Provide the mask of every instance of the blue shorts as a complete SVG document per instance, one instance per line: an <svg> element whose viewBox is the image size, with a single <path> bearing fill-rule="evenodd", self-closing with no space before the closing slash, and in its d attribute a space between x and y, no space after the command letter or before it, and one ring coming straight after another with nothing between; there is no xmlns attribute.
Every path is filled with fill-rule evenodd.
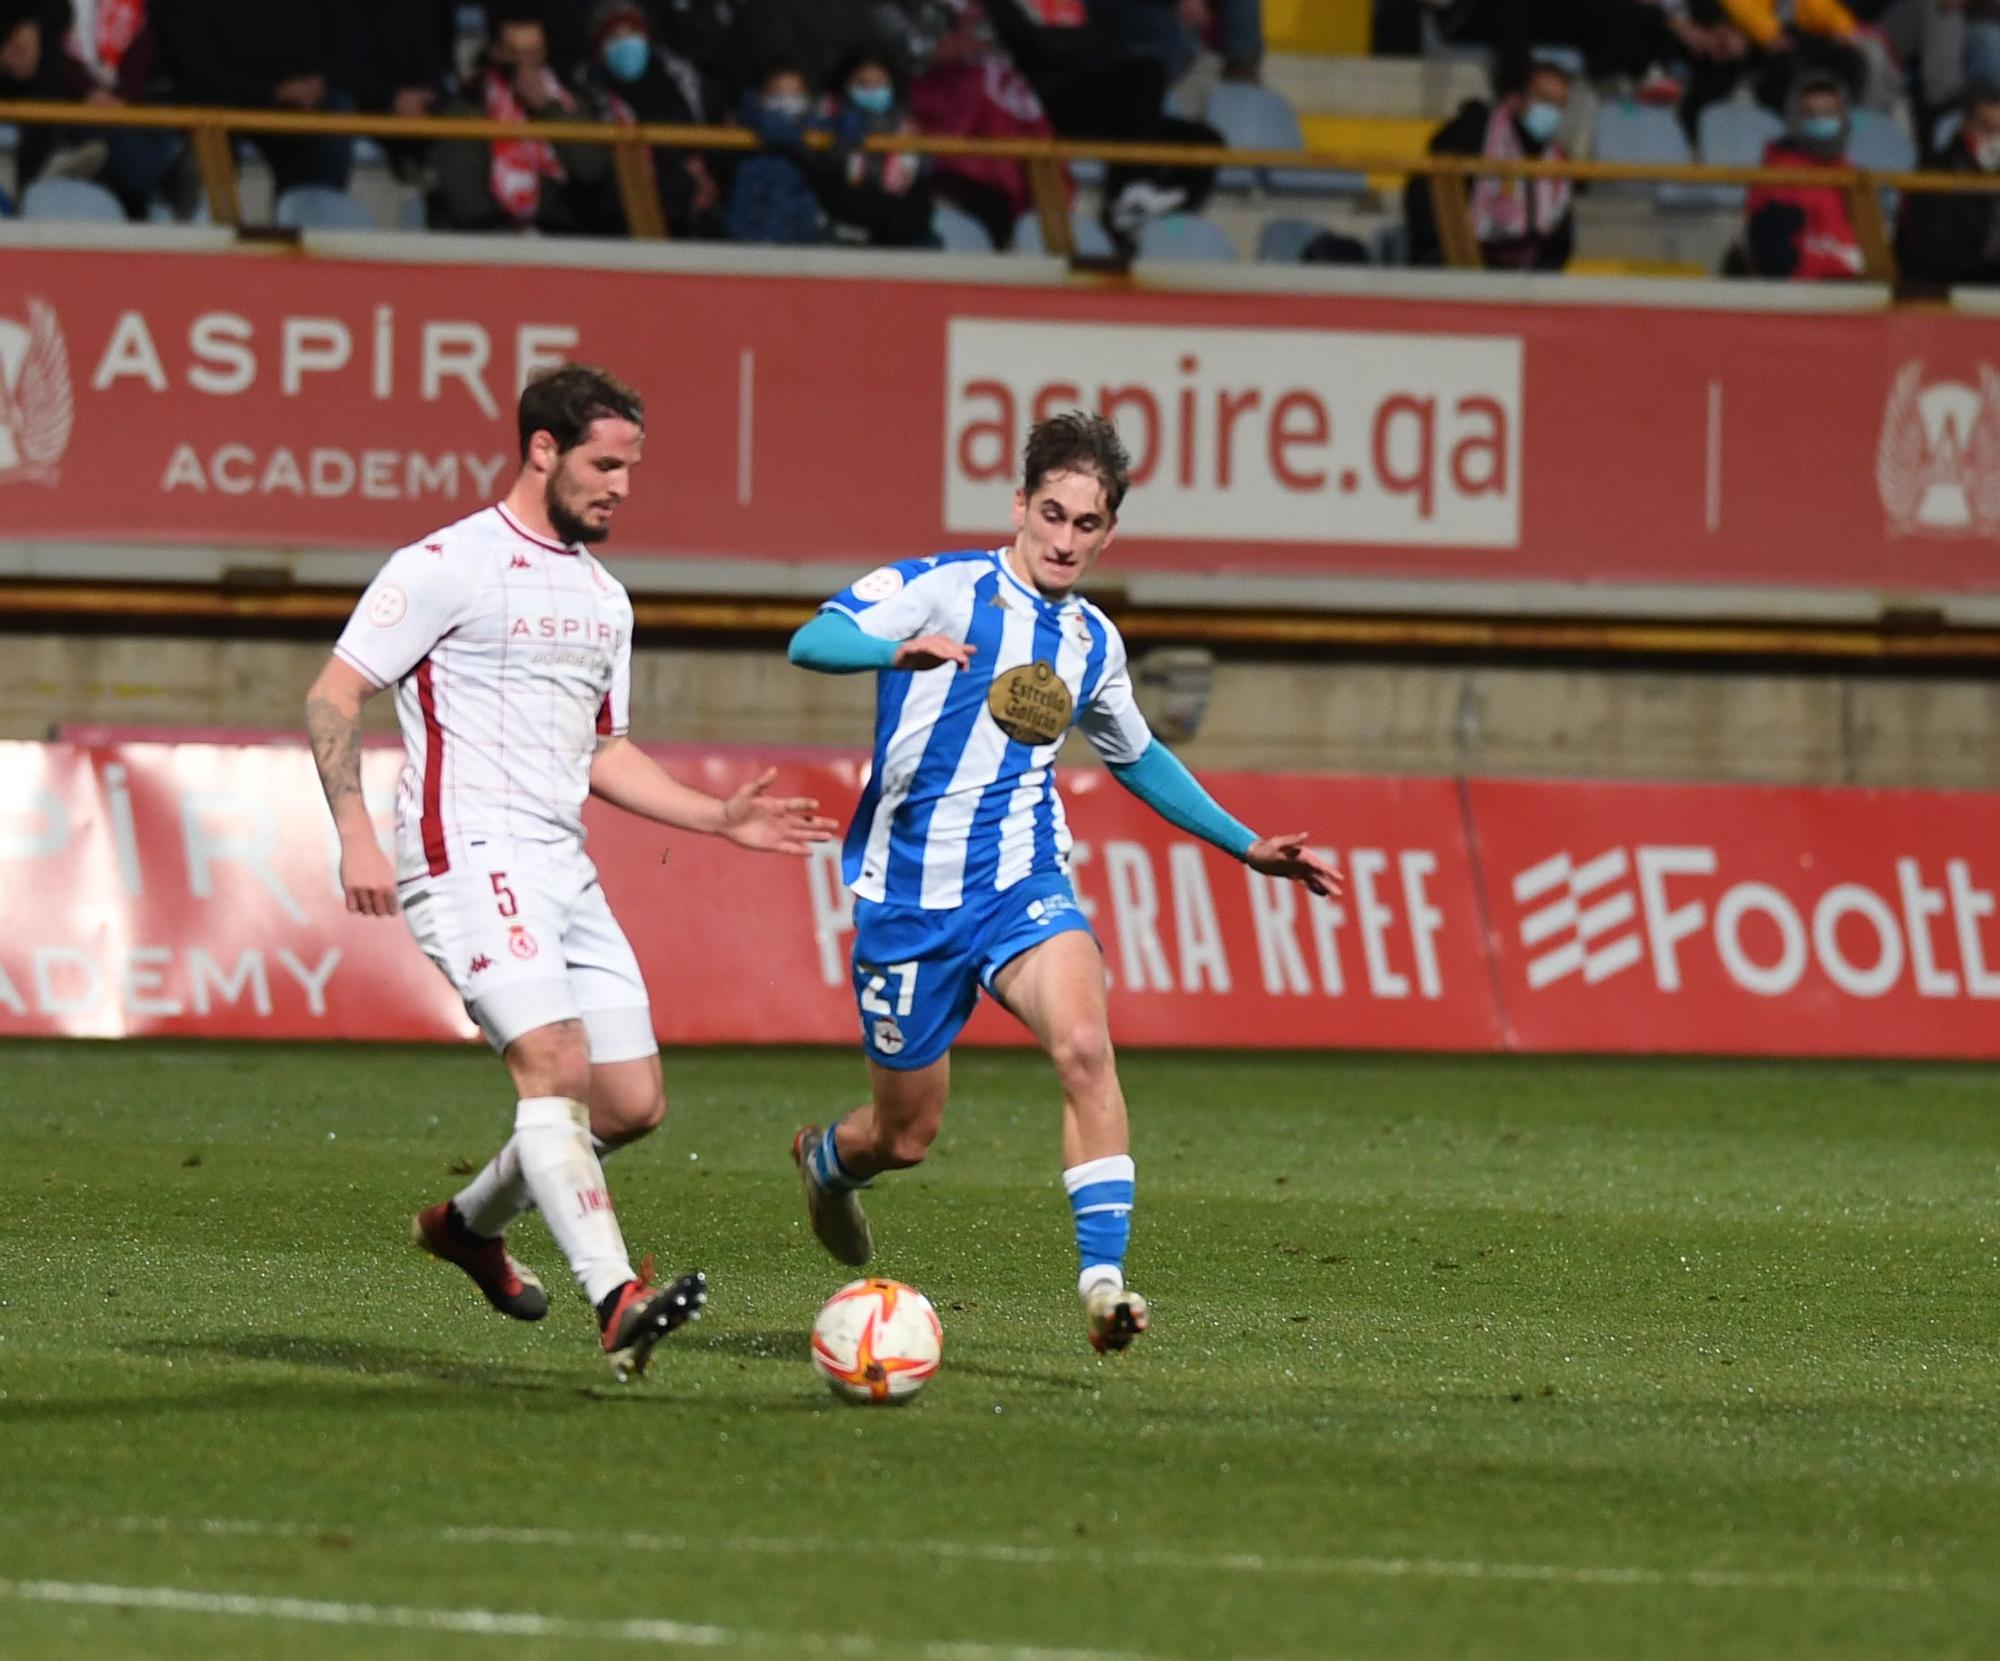
<svg viewBox="0 0 2000 1661"><path fill-rule="evenodd" d="M972 1013L982 986L992 992L992 977L1011 960L1056 935L1068 932L1091 933L1067 875L1049 872L944 911L856 900L853 978L866 1054L885 1067L908 1071L929 1065L947 1052Z"/></svg>

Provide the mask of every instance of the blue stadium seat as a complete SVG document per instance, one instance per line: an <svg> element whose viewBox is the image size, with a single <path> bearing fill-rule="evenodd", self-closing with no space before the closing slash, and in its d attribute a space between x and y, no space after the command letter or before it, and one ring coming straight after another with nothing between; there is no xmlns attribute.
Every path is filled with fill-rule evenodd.
<svg viewBox="0 0 2000 1661"><path fill-rule="evenodd" d="M1226 233L1211 221L1192 214L1174 214L1148 223L1138 239L1138 255L1141 260L1165 262L1237 261L1237 251Z"/></svg>
<svg viewBox="0 0 2000 1661"><path fill-rule="evenodd" d="M1259 262L1289 264L1300 262L1307 246L1326 229L1311 221L1295 218L1278 218L1267 222L1259 234L1256 257Z"/></svg>
<svg viewBox="0 0 2000 1661"><path fill-rule="evenodd" d="M1078 256L1095 259L1115 258L1116 248L1109 234L1096 218L1079 209L1072 212L1070 221L1072 239ZM1011 251L1019 254L1042 255L1047 253L1039 216L1031 211L1022 215L1016 223Z"/></svg>
<svg viewBox="0 0 2000 1661"><path fill-rule="evenodd" d="M1697 123L1697 147L1699 158L1706 165L1748 167L1760 165L1767 144L1782 134L1785 126L1779 117L1761 105L1738 102L1713 103L1703 109ZM1716 207L1740 208L1745 193L1741 186L1701 187Z"/></svg>
<svg viewBox="0 0 2000 1661"><path fill-rule="evenodd" d="M274 217L277 225L286 229L365 230L379 229L377 222L364 204L346 192L324 186L299 185L284 191L275 204Z"/></svg>
<svg viewBox="0 0 2000 1661"><path fill-rule="evenodd" d="M1754 166L1760 163L1766 146L1784 132L1784 124L1777 115L1760 105L1738 102L1712 103L1702 110L1697 125L1698 150L1703 163L1721 166Z"/></svg>
<svg viewBox="0 0 2000 1661"><path fill-rule="evenodd" d="M40 179L28 187L21 198L20 217L24 219L77 222L124 223L126 215L116 196L102 186L82 180L60 179Z"/></svg>
<svg viewBox="0 0 2000 1661"><path fill-rule="evenodd" d="M1672 111L1626 99L1605 104L1598 112L1592 144L1593 159L1604 162L1640 164L1687 165L1693 157L1685 134ZM1652 194L1662 205L1685 205L1691 202L1688 186L1604 184L1594 187L1608 194Z"/></svg>
<svg viewBox="0 0 2000 1661"><path fill-rule="evenodd" d="M939 201L934 208L932 227L946 252L991 254L994 250L991 238L981 221L948 202Z"/></svg>
<svg viewBox="0 0 2000 1661"><path fill-rule="evenodd" d="M1211 91L1205 109L1205 120L1219 131L1230 148L1299 151L1307 147L1297 114L1282 96L1264 86L1224 82ZM1324 197L1368 194L1367 182L1361 175L1279 167L1263 170L1263 184L1275 194ZM1247 191L1255 186L1257 171L1237 166L1218 169L1217 184L1222 190Z"/></svg>
<svg viewBox="0 0 2000 1661"><path fill-rule="evenodd" d="M1879 172L1911 171L1917 166L1916 148L1913 140L1900 124L1889 117L1870 110L1855 110L1852 115L1846 154L1849 161L1859 168Z"/></svg>
<svg viewBox="0 0 2000 1661"><path fill-rule="evenodd" d="M1868 110L1855 110L1852 114L1846 157L1854 166L1874 172L1913 171L1918 165L1916 146L1910 134L1893 118ZM1884 214L1893 226L1899 211L1900 193L1884 189L1880 194Z"/></svg>

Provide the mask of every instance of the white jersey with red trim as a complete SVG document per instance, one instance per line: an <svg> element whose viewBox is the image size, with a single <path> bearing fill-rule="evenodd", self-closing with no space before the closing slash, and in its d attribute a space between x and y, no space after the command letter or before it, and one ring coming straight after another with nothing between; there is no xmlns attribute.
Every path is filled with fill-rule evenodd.
<svg viewBox="0 0 2000 1661"><path fill-rule="evenodd" d="M488 841L579 848L590 767L600 736L627 732L633 611L624 587L590 553L536 536L496 504L393 554L366 591L335 647L336 654L379 686L394 685L407 759L398 790L398 870L400 878L443 873Z"/></svg>

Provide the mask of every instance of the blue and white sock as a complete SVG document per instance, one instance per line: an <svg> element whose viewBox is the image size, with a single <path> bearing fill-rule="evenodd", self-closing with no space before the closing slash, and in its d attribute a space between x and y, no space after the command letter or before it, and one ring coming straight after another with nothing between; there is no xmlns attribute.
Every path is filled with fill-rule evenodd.
<svg viewBox="0 0 2000 1661"><path fill-rule="evenodd" d="M1123 1287L1123 1264L1128 1242L1135 1189L1135 1166L1132 1157L1122 1154L1085 1162L1064 1171L1063 1179L1074 1217L1080 1264L1079 1292L1087 1297L1099 1283Z"/></svg>
<svg viewBox="0 0 2000 1661"><path fill-rule="evenodd" d="M857 1178L845 1167L839 1156L836 1140L837 1125L827 1127L820 1141L807 1156L807 1167L816 1185L825 1192L845 1192L869 1187L873 1180Z"/></svg>

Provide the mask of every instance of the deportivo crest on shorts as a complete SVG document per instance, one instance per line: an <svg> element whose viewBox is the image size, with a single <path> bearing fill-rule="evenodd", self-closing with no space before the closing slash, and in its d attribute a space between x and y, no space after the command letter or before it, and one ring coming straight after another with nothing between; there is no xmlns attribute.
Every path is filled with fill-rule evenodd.
<svg viewBox="0 0 2000 1661"><path fill-rule="evenodd" d="M1071 693L1051 662L1039 659L995 677L988 694L988 709L997 725L1012 741L1031 746L1057 742L1070 727L1074 706Z"/></svg>
<svg viewBox="0 0 2000 1661"><path fill-rule="evenodd" d="M906 1041L902 1030L891 1016L879 1016L872 1025L872 1046L884 1055L896 1055L904 1049Z"/></svg>
<svg viewBox="0 0 2000 1661"><path fill-rule="evenodd" d="M538 944L532 934L522 925L516 924L509 928L509 949L513 956L524 960L534 958L538 953Z"/></svg>

